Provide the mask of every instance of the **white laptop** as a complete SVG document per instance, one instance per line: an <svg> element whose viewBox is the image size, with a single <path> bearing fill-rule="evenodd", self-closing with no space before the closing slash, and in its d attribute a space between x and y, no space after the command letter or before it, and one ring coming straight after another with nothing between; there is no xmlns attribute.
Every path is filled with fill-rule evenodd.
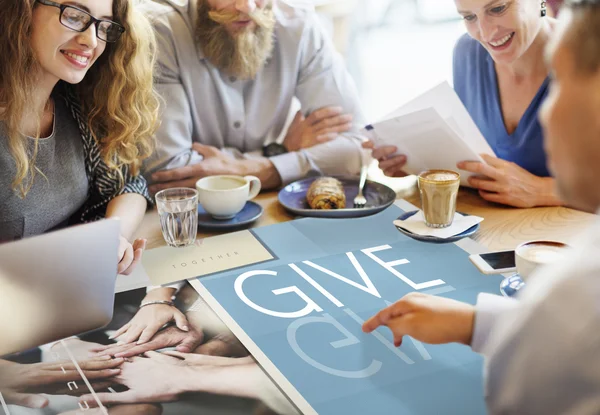
<svg viewBox="0 0 600 415"><path fill-rule="evenodd" d="M112 318L117 271L120 224L119 219L110 219L76 226L42 235L0 245L0 356L17 352L106 326Z"/></svg>

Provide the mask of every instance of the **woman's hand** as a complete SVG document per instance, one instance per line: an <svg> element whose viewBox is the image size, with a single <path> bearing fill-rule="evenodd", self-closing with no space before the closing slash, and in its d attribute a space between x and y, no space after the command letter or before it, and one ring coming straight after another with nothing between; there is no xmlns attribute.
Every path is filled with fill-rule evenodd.
<svg viewBox="0 0 600 415"><path fill-rule="evenodd" d="M180 359L183 363L189 366L229 366L255 363L254 359L250 356L240 357L223 357L208 355L193 353L183 353L175 351L164 351L162 354Z"/></svg>
<svg viewBox="0 0 600 415"><path fill-rule="evenodd" d="M119 343L128 344L137 341L138 346L144 344L150 341L161 328L170 322L174 321L178 329L184 332L189 332L189 325L186 316L174 306L163 304L153 304L140 308L131 321L122 327L109 338L114 339L119 338Z"/></svg>
<svg viewBox="0 0 600 415"><path fill-rule="evenodd" d="M118 253L119 262L118 267L118 274L129 275L134 269L137 264L141 259L144 250L146 246L146 239L136 239L132 245L127 239L120 235L120 241Z"/></svg>
<svg viewBox="0 0 600 415"><path fill-rule="evenodd" d="M468 179L470 185L479 191L480 196L488 201L521 208L528 208L538 206L558 206L562 204L555 192L553 178L543 178L534 175L514 163L488 155L482 154L485 163L473 161L465 161L457 164L457 168L476 174Z"/></svg>
<svg viewBox="0 0 600 415"><path fill-rule="evenodd" d="M0 360L0 390L8 404L13 404L30 408L42 408L48 405L48 398L40 394L64 393L68 382L78 381L82 379L78 370L72 362L25 364L19 364ZM121 373L120 367L124 359L111 359L107 357L99 357L94 359L78 363L85 377L90 380L95 380L111 378Z"/></svg>
<svg viewBox="0 0 600 415"><path fill-rule="evenodd" d="M225 333L221 334L218 334L214 337L194 350L193 353L211 356L231 357L235 357L237 358L249 355L248 351L236 337L231 333Z"/></svg>
<svg viewBox="0 0 600 415"><path fill-rule="evenodd" d="M440 344L455 342L470 345L473 331L475 311L474 306L443 297L433 296L415 292L407 295L392 305L382 310L363 324L363 331L370 333L380 326L387 326L393 333L395 346L401 346L403 336L407 335L425 343Z"/></svg>
<svg viewBox="0 0 600 415"><path fill-rule="evenodd" d="M135 357L123 364L121 374L115 378L117 382L127 387L128 391L117 393L96 393L97 398L105 405L141 402L167 402L175 400L184 392L201 392L259 399L265 382L265 375L255 362L249 359L229 358L231 364L224 364L222 359L227 358L200 357L201 363L198 359L191 362L192 356L173 353L169 355L165 353L149 352L142 357ZM92 395L85 395L80 398L80 402L88 402L90 407L98 405Z"/></svg>
<svg viewBox="0 0 600 415"><path fill-rule="evenodd" d="M190 385L186 384L190 378L190 369L182 360L154 352L148 352L145 357L133 357L123 364L121 373L115 378L116 382L127 387L128 391L117 393L95 393L99 401L105 405L141 403L164 402L175 401L179 395L187 391ZM85 395L80 398L81 403L87 402L90 408L99 406L92 395Z"/></svg>
<svg viewBox="0 0 600 415"><path fill-rule="evenodd" d="M372 141L367 141L362 144L363 149L372 149L372 157L379 161L379 167L387 177L403 177L408 175L402 169L406 163L407 159L406 155L398 155L391 157L389 157L398 152L397 147L393 146L384 146L376 147Z"/></svg>
<svg viewBox="0 0 600 415"><path fill-rule="evenodd" d="M126 358L139 355L151 351L174 347L178 352L188 353L197 349L204 339L204 335L201 329L197 329L192 326L190 330L185 332L173 326L171 326L158 332L149 342L142 344L129 343L127 344L115 344L98 348L94 351L100 356L106 356L106 355Z"/></svg>

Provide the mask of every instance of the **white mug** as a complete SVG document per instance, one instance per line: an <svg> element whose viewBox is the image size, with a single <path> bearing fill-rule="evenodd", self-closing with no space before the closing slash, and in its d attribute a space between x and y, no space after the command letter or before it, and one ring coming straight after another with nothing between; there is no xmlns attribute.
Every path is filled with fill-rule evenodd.
<svg viewBox="0 0 600 415"><path fill-rule="evenodd" d="M551 264L564 259L566 253L570 247L562 242L539 240L541 241L530 241L520 244L515 250L515 261L517 272L524 281L532 275L537 268L543 265Z"/></svg>
<svg viewBox="0 0 600 415"><path fill-rule="evenodd" d="M247 201L252 199L257 196L261 189L261 182L257 177L252 176L218 175L202 178L196 182L196 188L198 192L198 201L207 212L216 219L223 220L231 219L243 209Z"/></svg>

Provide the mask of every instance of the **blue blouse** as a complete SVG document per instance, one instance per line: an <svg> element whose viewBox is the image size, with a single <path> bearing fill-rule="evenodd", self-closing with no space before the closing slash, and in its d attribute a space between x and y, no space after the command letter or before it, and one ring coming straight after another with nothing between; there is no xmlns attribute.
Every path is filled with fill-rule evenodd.
<svg viewBox="0 0 600 415"><path fill-rule="evenodd" d="M537 117L539 109L548 92L549 78L545 80L519 122L517 128L512 134L508 134L505 126L501 109L497 78L493 60L485 48L477 41L466 34L459 39L454 49L453 68L454 88L464 105L483 135L499 158L513 162L535 175L543 177L550 176L547 166L545 152L543 146L543 136L541 126Z"/></svg>

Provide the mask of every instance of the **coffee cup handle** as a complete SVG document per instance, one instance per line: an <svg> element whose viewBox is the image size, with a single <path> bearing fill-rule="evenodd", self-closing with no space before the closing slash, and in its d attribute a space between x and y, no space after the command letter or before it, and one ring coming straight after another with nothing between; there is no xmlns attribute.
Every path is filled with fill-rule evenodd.
<svg viewBox="0 0 600 415"><path fill-rule="evenodd" d="M244 178L248 181L249 185L249 192L248 199L246 200L250 200L254 198L260 193L261 189L261 183L260 179L254 176L245 176Z"/></svg>

